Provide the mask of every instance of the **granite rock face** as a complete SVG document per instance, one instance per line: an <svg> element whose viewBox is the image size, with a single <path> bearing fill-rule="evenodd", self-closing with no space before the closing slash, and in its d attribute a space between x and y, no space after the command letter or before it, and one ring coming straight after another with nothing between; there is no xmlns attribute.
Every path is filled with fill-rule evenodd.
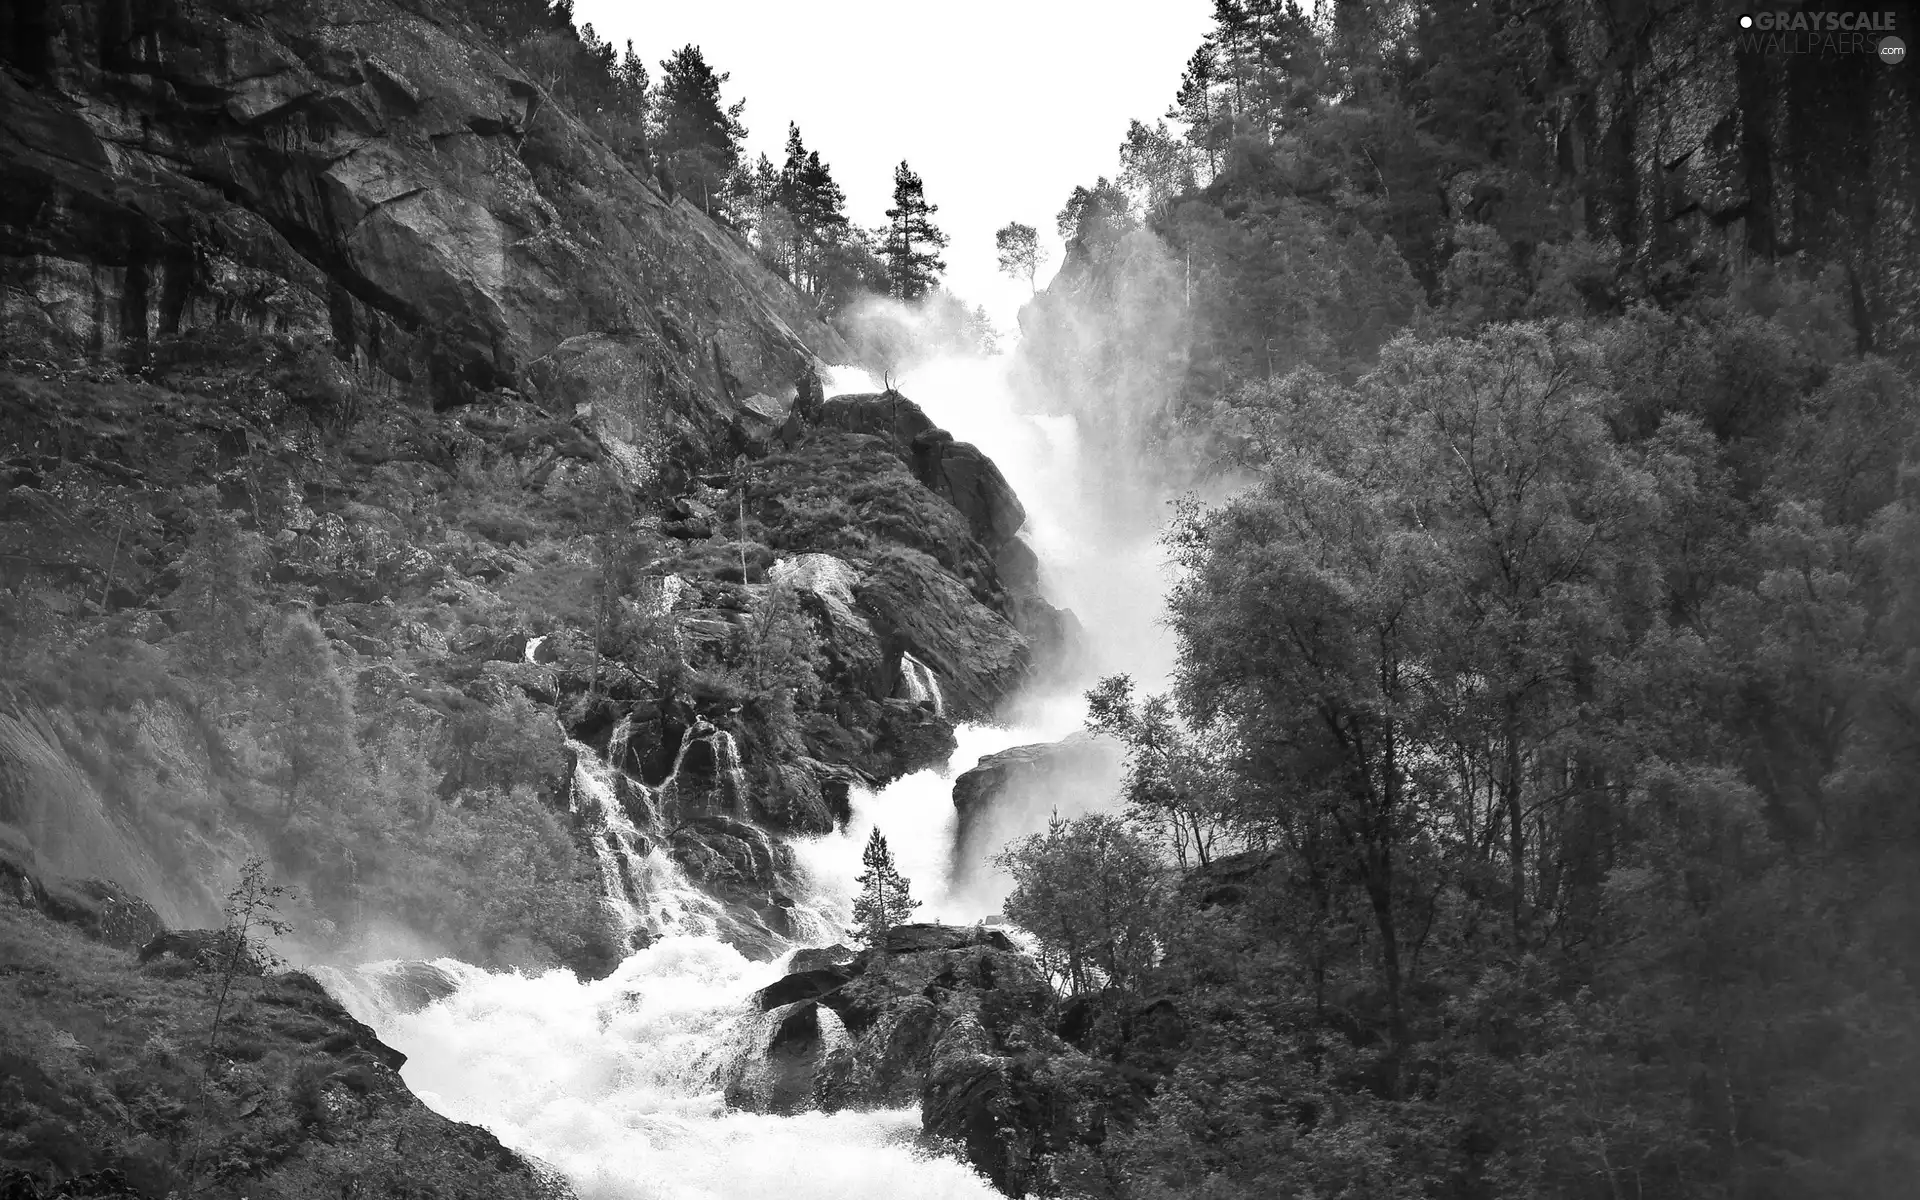
<svg viewBox="0 0 1920 1200"><path fill-rule="evenodd" d="M139 348L151 337L238 319L266 331L326 336L353 366L428 387L441 404L544 381L558 405L589 392L579 346L543 373L529 369L577 336L612 333L641 400L668 405L719 396L764 437L780 405L752 397L791 396L804 369L844 350L800 296L761 268L746 245L683 201L669 201L475 34L436 9L383 0L274 5L218 0L202 5L38 3L3 49L11 70L0 77L0 158L10 182L0 206L0 314L11 333L69 352Z"/></svg>

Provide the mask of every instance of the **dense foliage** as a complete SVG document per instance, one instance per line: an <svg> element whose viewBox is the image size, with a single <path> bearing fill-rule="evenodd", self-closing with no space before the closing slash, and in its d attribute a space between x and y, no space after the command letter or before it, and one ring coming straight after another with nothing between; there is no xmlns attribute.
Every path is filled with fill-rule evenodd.
<svg viewBox="0 0 1920 1200"><path fill-rule="evenodd" d="M1146 697L1117 677L1090 695L1094 725L1128 746L1127 813L1181 880L1150 970L1102 992L1107 1054L1125 1063L1165 1047L1127 1029L1170 1004L1181 1014L1177 1053L1121 1127L1055 1162L1066 1192L1134 1197L1901 1196L1917 1171L1914 897L1920 566L1920 406L1893 312L1863 301L1860 279L1810 234L1799 258L1784 258L1755 219L1645 234L1621 194L1633 164L1555 156L1594 131L1573 81L1611 79L1566 41L1592 35L1569 5L1425 5L1389 21L1378 8L1221 2L1215 31L1187 66L1168 125L1133 125L1116 179L1075 190L1059 218L1068 264L1024 318L1023 370L1122 449L1177 437L1191 457L1163 470L1231 482L1232 500L1183 506L1166 539L1181 572L1170 603L1181 652L1170 693ZM1018 919L1050 946L1113 878L1031 868L1047 839L1022 846ZM1094 853L1095 831L1056 826L1047 862Z"/></svg>

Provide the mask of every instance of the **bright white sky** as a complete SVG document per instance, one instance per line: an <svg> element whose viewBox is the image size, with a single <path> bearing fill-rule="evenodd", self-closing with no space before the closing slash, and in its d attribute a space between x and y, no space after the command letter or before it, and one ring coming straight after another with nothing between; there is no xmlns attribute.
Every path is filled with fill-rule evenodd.
<svg viewBox="0 0 1920 1200"><path fill-rule="evenodd" d="M731 74L721 93L728 104L744 96L749 151L780 162L789 120L798 122L808 149L818 149L848 197L850 217L868 227L884 222L894 165L904 158L922 176L938 225L949 234L947 285L970 304L985 304L1000 328L1010 331L1027 286L998 276L992 234L1010 219L1034 225L1054 257L1039 276L1043 284L1059 258L1054 219L1073 187L1117 171L1117 150L1131 118L1158 119L1172 102L1183 66L1210 26L1211 0L988 0L935 4L919 0L737 0L725 4L576 0L576 20L620 48L630 39L657 81L659 61L684 43L698 44L713 69Z"/></svg>

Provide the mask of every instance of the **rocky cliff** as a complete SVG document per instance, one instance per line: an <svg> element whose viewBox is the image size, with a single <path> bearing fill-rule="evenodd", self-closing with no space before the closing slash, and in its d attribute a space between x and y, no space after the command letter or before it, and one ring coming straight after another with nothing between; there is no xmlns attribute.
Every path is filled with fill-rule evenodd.
<svg viewBox="0 0 1920 1200"><path fill-rule="evenodd" d="M80 1012L84 989L167 1010L128 1085L143 1098L66 1095L105 1053L88 1035L6 1052L29 1080L30 1130L0 1144L0 1163L55 1180L118 1169L149 1190L215 1170L220 1194L307 1194L345 1172L438 1194L537 1194L545 1185L483 1135L422 1115L385 1052L299 978L249 980L235 1043L247 1050L180 1109L168 1030L199 1019L192 955L140 964L46 931L49 916L122 941L160 928L216 924L235 866L256 854L297 893L284 912L314 952L450 953L479 964L603 973L662 928L704 929L759 957L819 935L787 840L845 824L854 791L947 759L956 721L981 718L1071 650L1073 620L1041 599L1020 502L984 453L947 435L903 395L825 397L816 368L847 355L807 300L760 264L735 234L660 192L448 10L409 1L16 4L0 29L0 656L0 875L9 887L0 928ZM846 993L908 987L906 955ZM1038 983L1011 955L995 977Z"/></svg>
<svg viewBox="0 0 1920 1200"><path fill-rule="evenodd" d="M298 4L137 2L100 5L31 0L13 8L0 83L0 154L10 182L0 209L0 312L10 337L54 349L108 351L223 322L327 338L352 369L419 387L441 405L507 389L538 395L530 366L579 334L616 334L638 390L656 400L791 393L799 369L816 356L839 361L842 347L798 294L762 272L740 240L683 202L670 202L452 14L431 4L373 0Z"/></svg>

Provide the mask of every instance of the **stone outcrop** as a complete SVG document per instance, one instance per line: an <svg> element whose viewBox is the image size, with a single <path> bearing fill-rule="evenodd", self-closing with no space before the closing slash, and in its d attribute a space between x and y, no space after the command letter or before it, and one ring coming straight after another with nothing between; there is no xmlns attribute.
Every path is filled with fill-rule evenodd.
<svg viewBox="0 0 1920 1200"><path fill-rule="evenodd" d="M1095 1144L1104 1134L1104 1113L1135 1110L1150 1083L1128 1068L1086 1055L1055 1032L1056 996L1036 965L999 930L916 924L894 927L882 946L853 955L843 949L795 954L791 973L755 994L764 1018L758 1056L750 1056L727 1085L728 1099L734 1106L772 1112L918 1104L925 1133L959 1148L963 1156L1009 1196L1022 1196L1047 1186L1046 1162L1072 1144Z"/></svg>
<svg viewBox="0 0 1920 1200"><path fill-rule="evenodd" d="M949 433L936 427L918 406L900 393L892 392L836 396L825 401L818 422L822 427L881 437L910 466L916 478L936 494L953 505L966 519L976 539L991 555L1013 539L1025 522L1025 510L996 465L972 444L955 441Z"/></svg>
<svg viewBox="0 0 1920 1200"><path fill-rule="evenodd" d="M145 966L158 960L172 959L199 971L225 972L231 969L238 974L265 975L269 963L250 945L242 945L237 937L227 930L211 929L189 930L167 930L159 933L140 947L137 958L140 965Z"/></svg>
<svg viewBox="0 0 1920 1200"><path fill-rule="evenodd" d="M985 757L955 780L952 795L958 818L953 854L954 879L963 880L982 868L987 857L1016 836L1042 829L1053 811L1071 816L1111 797L1118 780L1121 751L1109 740L1078 732L1059 742L1017 746Z"/></svg>
<svg viewBox="0 0 1920 1200"><path fill-rule="evenodd" d="M128 950L143 946L166 929L163 921L151 905L111 881L96 879L71 879L49 874L37 868L35 851L23 836L0 824L0 889L18 904L75 927L98 941Z"/></svg>
<svg viewBox="0 0 1920 1200"><path fill-rule="evenodd" d="M1027 681L1030 672L1031 644L1003 616L979 602L960 581L919 558L896 556L879 560L863 578L857 593L862 607L872 612L884 645L896 654L907 649L936 672L946 692L951 719L988 717L999 703Z"/></svg>

